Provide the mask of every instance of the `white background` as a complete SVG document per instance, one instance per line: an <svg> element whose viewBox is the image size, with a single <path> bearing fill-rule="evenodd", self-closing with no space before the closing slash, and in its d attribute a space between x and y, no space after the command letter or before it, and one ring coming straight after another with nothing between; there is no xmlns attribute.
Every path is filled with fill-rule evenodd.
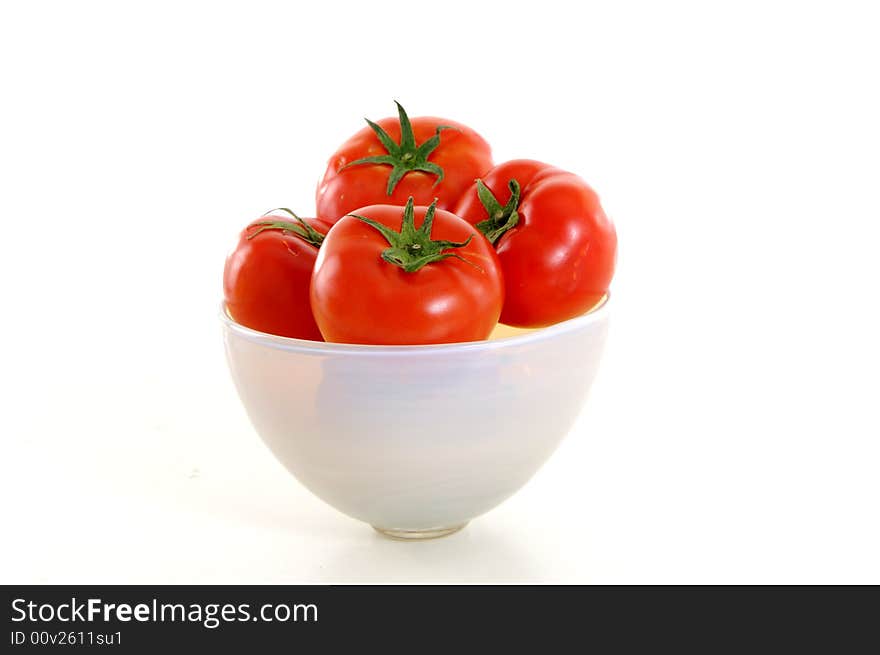
<svg viewBox="0 0 880 655"><path fill-rule="evenodd" d="M0 218L2 225L0 329L2 582L254 582L880 583L878 301L880 234L880 24L867 3L609 3L599 7L547 1L521 3L224 3L4 2L0 11ZM593 393L575 428L550 462L518 495L450 539L413 544L388 541L312 497L276 463L250 427L227 374L217 317L223 259L244 224L275 205L312 213L314 187L332 150L369 118L392 114L396 98L414 115L433 114L468 123L492 142L497 160L532 156L580 172L599 192L621 238L611 337Z"/></svg>

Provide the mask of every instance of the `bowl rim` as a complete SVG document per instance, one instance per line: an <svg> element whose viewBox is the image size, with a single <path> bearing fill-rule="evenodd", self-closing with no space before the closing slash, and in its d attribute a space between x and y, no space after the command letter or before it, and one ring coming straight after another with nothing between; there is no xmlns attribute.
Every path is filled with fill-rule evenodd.
<svg viewBox="0 0 880 655"><path fill-rule="evenodd" d="M249 328L235 321L227 311L225 302L221 300L219 315L225 328L248 341L278 350L316 354L355 354L359 355L442 354L474 350L496 350L549 339L607 319L611 295L607 292L600 302L588 312L570 319L525 333L489 340L421 345L387 345L335 343L307 340L270 334Z"/></svg>

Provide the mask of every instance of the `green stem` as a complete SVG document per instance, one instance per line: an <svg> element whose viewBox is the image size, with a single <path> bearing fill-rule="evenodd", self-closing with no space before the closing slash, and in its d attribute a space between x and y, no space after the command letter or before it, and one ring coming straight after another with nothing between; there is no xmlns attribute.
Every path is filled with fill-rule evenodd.
<svg viewBox="0 0 880 655"><path fill-rule="evenodd" d="M462 242L456 242L445 240L431 240L431 233L437 202L436 198L428 208L422 225L416 230L414 223L414 198L410 196L403 211L403 218L400 231L396 231L368 217L355 214L348 215L360 220L380 232L391 246L382 252L382 259L391 264L398 266L408 273L412 273L431 263L453 257L474 265L457 253L444 251L465 247L472 241L472 235Z"/></svg>
<svg viewBox="0 0 880 655"><path fill-rule="evenodd" d="M247 238L249 240L266 230L276 229L292 233L310 244L320 248L325 236L314 228L288 208L277 208L265 213L264 217L276 211L282 211L288 214L295 219L296 223L282 220L267 220L252 224L260 227L248 235Z"/></svg>
<svg viewBox="0 0 880 655"><path fill-rule="evenodd" d="M400 143L395 143L389 134L378 124L366 119L367 124L374 132L386 150L387 154L367 157L350 162L342 167L340 171L354 166L375 164L392 166L386 187L386 195L391 195L399 182L408 173L414 171L422 171L437 175L434 186L444 179L444 170L435 163L428 161L428 157L440 145L440 134L443 130L456 128L444 125L437 126L433 136L420 145L417 145L411 123L403 107L395 100L398 110L401 135Z"/></svg>
<svg viewBox="0 0 880 655"><path fill-rule="evenodd" d="M519 183L514 179L509 180L508 186L511 192L511 197L505 205L501 206L497 199L479 178L476 182L478 196L488 214L489 218L475 225L484 235L494 245L501 236L516 225L520 219L517 212L521 191Z"/></svg>

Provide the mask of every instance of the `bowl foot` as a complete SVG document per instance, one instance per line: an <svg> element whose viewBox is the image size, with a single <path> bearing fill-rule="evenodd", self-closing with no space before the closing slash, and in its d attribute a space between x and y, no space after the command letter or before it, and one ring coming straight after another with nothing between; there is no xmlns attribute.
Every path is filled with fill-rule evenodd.
<svg viewBox="0 0 880 655"><path fill-rule="evenodd" d="M385 536L392 539L408 541L425 540L434 539L447 536L456 533L467 525L467 522L455 526L442 528L433 528L421 530L390 529L373 526L376 531Z"/></svg>

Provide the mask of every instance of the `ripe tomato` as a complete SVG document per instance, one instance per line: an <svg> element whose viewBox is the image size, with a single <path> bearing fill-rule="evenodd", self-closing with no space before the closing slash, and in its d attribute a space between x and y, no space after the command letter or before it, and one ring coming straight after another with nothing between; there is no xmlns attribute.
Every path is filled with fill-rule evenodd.
<svg viewBox="0 0 880 655"><path fill-rule="evenodd" d="M329 229L329 225L317 219L301 219L288 209L284 209L296 222L285 221L281 217L268 215L252 223L242 231L237 246L227 258L224 273L224 293L227 310L235 321L256 330L282 336L321 341L323 340L311 312L309 301L309 288L312 271L323 236Z"/></svg>
<svg viewBox="0 0 880 655"><path fill-rule="evenodd" d="M614 227L603 211L596 193L578 176L534 160L514 160L496 166L459 200L455 213L479 228L496 247L505 279L505 304L500 319L502 323L520 327L541 327L578 316L596 305L607 292L614 272L617 239Z"/></svg>
<svg viewBox="0 0 880 655"><path fill-rule="evenodd" d="M498 259L491 245L475 228L451 213L436 209L436 202L427 207L415 207L411 197L405 207L390 205L369 206L339 220L328 234L319 252L311 284L311 307L322 334L327 341L366 344L431 344L485 340L497 322L503 303L503 284ZM422 222L419 228L415 227L416 219Z"/></svg>
<svg viewBox="0 0 880 655"><path fill-rule="evenodd" d="M459 123L432 117L418 117L410 120L402 106L397 102L399 119L387 118L375 123L367 119L368 125L345 142L329 160L325 174L317 190L316 204L318 217L332 223L357 208L375 204L404 205L408 197L412 196L416 205L427 205L436 197L438 208L449 210L463 193L473 184L474 179L486 173L493 165L489 144L473 130Z"/></svg>

